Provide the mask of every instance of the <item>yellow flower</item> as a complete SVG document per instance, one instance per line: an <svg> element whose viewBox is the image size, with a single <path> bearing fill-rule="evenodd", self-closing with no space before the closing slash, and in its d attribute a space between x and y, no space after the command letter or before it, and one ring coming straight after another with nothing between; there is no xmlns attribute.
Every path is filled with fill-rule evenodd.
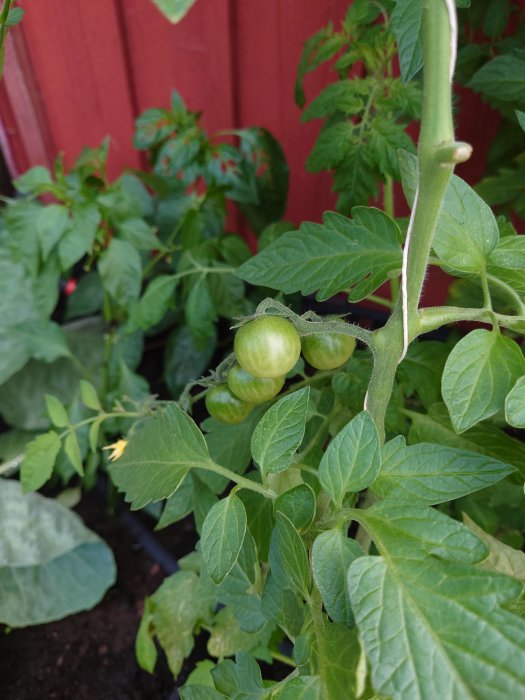
<svg viewBox="0 0 525 700"><path fill-rule="evenodd" d="M102 448L104 450L113 450L109 456L109 461L115 461L120 458L125 450L128 441L124 439L119 439L118 441Z"/></svg>

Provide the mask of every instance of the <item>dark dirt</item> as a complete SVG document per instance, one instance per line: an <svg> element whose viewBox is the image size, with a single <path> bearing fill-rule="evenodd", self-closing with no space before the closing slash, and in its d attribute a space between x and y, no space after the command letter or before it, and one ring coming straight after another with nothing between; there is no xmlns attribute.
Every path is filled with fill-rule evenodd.
<svg viewBox="0 0 525 700"><path fill-rule="evenodd" d="M134 643L140 619L144 597L154 592L166 575L160 566L149 557L118 518L108 515L103 498L94 494L88 494L77 509L87 525L96 531L112 548L117 563L118 575L116 584L94 610L73 615L61 621L29 628L17 629L9 632L0 626L0 699L5 700L131 700L167 700L174 691L174 681L161 652L153 676L139 669L135 658ZM161 533L163 542L177 558L193 548L194 538L187 523L181 523Z"/></svg>

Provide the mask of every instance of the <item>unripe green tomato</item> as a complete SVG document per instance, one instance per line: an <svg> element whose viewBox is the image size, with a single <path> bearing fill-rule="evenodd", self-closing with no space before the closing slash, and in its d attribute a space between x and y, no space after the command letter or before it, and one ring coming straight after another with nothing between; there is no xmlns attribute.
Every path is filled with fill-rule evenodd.
<svg viewBox="0 0 525 700"><path fill-rule="evenodd" d="M355 348L356 343L354 337L344 334L340 334L332 332L307 336L301 338L302 348L302 353L307 362L316 369L323 370L330 370L335 369L343 365L351 356Z"/></svg>
<svg viewBox="0 0 525 700"><path fill-rule="evenodd" d="M226 384L220 384L211 388L207 393L205 399L205 404L209 414L221 422L229 424L235 424L239 423L250 414L253 409L253 404L248 403L240 399L232 393Z"/></svg>
<svg viewBox="0 0 525 700"><path fill-rule="evenodd" d="M282 377L294 367L300 355L301 343L298 333L292 323L283 317L267 315L258 317L244 325L237 331L234 342L234 349L237 360L241 367L254 377L273 379Z"/></svg>
<svg viewBox="0 0 525 700"><path fill-rule="evenodd" d="M264 403L277 395L284 385L284 377L272 378L261 378L252 376L237 363L228 372L226 376L227 384L234 395L246 402L256 404Z"/></svg>

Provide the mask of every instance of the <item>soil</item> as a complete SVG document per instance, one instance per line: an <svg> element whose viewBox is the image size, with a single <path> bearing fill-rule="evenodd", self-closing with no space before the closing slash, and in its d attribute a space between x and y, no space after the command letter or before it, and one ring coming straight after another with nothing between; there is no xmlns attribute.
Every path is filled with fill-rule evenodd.
<svg viewBox="0 0 525 700"><path fill-rule="evenodd" d="M166 576L160 565L151 559L131 533L117 517L109 515L103 499L93 493L87 495L76 509L89 527L96 531L112 549L117 563L118 575L116 584L94 610L80 613L54 623L8 631L0 626L0 699L5 700L132 700L167 700L178 696L173 694L175 684L161 652L153 676L138 667L135 657L134 642L142 611L144 597L154 592ZM191 550L194 542L189 523L181 523L162 532L163 542L177 558Z"/></svg>

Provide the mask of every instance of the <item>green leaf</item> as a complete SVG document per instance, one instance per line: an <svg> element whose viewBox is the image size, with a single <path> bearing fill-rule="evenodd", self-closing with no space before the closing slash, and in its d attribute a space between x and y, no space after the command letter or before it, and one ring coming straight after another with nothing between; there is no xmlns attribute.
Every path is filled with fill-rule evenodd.
<svg viewBox="0 0 525 700"><path fill-rule="evenodd" d="M48 414L53 424L57 427L65 427L69 425L69 418L65 409L59 399L52 395L45 395L46 406Z"/></svg>
<svg viewBox="0 0 525 700"><path fill-rule="evenodd" d="M209 365L216 348L216 331L204 347L199 349L195 344L190 331L186 325L181 324L169 336L166 346L164 358L164 380L169 388L172 396L177 397L189 382L202 376Z"/></svg>
<svg viewBox="0 0 525 700"><path fill-rule="evenodd" d="M169 667L175 678L179 675L185 658L191 653L194 645L194 631L197 626L202 623L209 625L212 619L212 614L215 604L215 599L210 583L203 580L194 572L182 570L167 578L150 598L149 612L151 616L150 627L150 633L156 636L167 657Z"/></svg>
<svg viewBox="0 0 525 700"><path fill-rule="evenodd" d="M150 673L154 672L158 655L151 628L153 621L151 598L146 597L144 601L144 609L137 635L135 645L135 652L137 661L140 667Z"/></svg>
<svg viewBox="0 0 525 700"><path fill-rule="evenodd" d="M401 250L398 240L399 232L395 223L383 212L373 208L357 207L352 210L354 221L335 213L325 213L323 225L308 223L302 224L300 230L285 233L266 249L242 265L237 272L242 280L271 287L287 293L299 291L306 295L317 291L317 299L324 300L345 289L352 287L349 297L352 301L357 301L367 296L385 281L391 272L401 268Z"/></svg>
<svg viewBox="0 0 525 700"><path fill-rule="evenodd" d="M65 453L76 472L81 476L83 476L84 472L82 456L76 433L72 429L66 437L64 443L64 447Z"/></svg>
<svg viewBox="0 0 525 700"><path fill-rule="evenodd" d="M348 582L352 606L371 668L373 686L377 693L404 700L445 697L487 699L491 698L520 697L525 691L525 621L500 607L521 593L521 584L505 576L479 571L468 565L438 561L432 557L412 558L376 557L359 557L349 568Z"/></svg>
<svg viewBox="0 0 525 700"><path fill-rule="evenodd" d="M332 440L323 456L319 468L319 480L324 489L335 503L341 506L346 494L360 491L366 488L374 481L381 467L380 448L379 438L374 422L368 413L363 411L351 420Z"/></svg>
<svg viewBox="0 0 525 700"><path fill-rule="evenodd" d="M487 547L464 525L435 509L406 502L401 504L389 499L377 503L368 509L359 512L356 516L369 532L380 552L388 552L390 556L412 558L429 555L440 559L474 564L485 558L488 552Z"/></svg>
<svg viewBox="0 0 525 700"><path fill-rule="evenodd" d="M105 288L117 304L126 307L137 300L140 294L142 269L140 255L130 243L113 238L107 250L101 255L98 265L98 270Z"/></svg>
<svg viewBox="0 0 525 700"><path fill-rule="evenodd" d="M162 14L172 23L175 24L182 20L187 13L191 8L195 2L195 0L152 0Z"/></svg>
<svg viewBox="0 0 525 700"><path fill-rule="evenodd" d="M357 668L361 654L361 650L356 630L345 627L332 623L325 623L317 639L318 648L317 653L318 672L321 679L323 700L338 700L345 698L357 697L356 681L357 677Z"/></svg>
<svg viewBox="0 0 525 700"><path fill-rule="evenodd" d="M209 342L215 331L215 323L217 316L213 300L210 293L206 276L202 276L198 280L192 287L188 295L184 308L184 312L186 323L191 333L194 342L197 347L202 350Z"/></svg>
<svg viewBox="0 0 525 700"><path fill-rule="evenodd" d="M21 467L21 482L24 493L37 490L46 483L51 476L56 459L61 446L61 442L57 433L52 430L47 433L40 435L26 445L24 457Z"/></svg>
<svg viewBox="0 0 525 700"><path fill-rule="evenodd" d="M21 338L22 338L32 358L50 363L62 357L71 357L71 353L62 327L52 321L42 319L35 321L26 321L21 324L11 331Z"/></svg>
<svg viewBox="0 0 525 700"><path fill-rule="evenodd" d="M322 597L324 608L333 621L342 625L353 626L354 619L347 590L346 582L348 569L353 560L364 555L360 546L354 541L345 536L339 527L322 532L314 541L311 552L312 570L315 583Z"/></svg>
<svg viewBox="0 0 525 700"><path fill-rule="evenodd" d="M170 307L174 306L175 296L175 291L177 284L177 279L170 275L160 275L152 280L149 284L146 290L136 305L132 307L130 314L130 320L128 326L131 331L138 329L146 330L160 322L163 318Z"/></svg>
<svg viewBox="0 0 525 700"><path fill-rule="evenodd" d="M112 552L97 535L87 529L76 515L56 501L34 493L24 495L17 481L2 479L0 491L0 520L4 525L0 533L0 621L13 628L44 623L93 607L115 581L116 571Z"/></svg>
<svg viewBox="0 0 525 700"><path fill-rule="evenodd" d="M406 447L404 437L399 436L386 444L383 450L383 458L381 471L372 486L372 490L381 497L431 505L455 499L496 483L512 472L513 467L491 458L473 452L427 443L422 443Z"/></svg>
<svg viewBox="0 0 525 700"><path fill-rule="evenodd" d="M150 109L143 112L137 119L135 123L135 129L133 143L135 148L141 150L145 150L161 142L172 133L175 127L171 114L167 110L159 109Z"/></svg>
<svg viewBox="0 0 525 700"><path fill-rule="evenodd" d="M336 112L340 112L346 115L352 116L364 109L366 103L366 99L372 86L371 80L366 79L345 79L328 85L321 92L304 111L301 118L304 122L309 120L332 116Z"/></svg>
<svg viewBox="0 0 525 700"><path fill-rule="evenodd" d="M297 637L300 633L303 626L305 617L304 612L304 607L299 603L297 594L288 588L283 588L276 582L272 567L266 578L264 586L261 604L262 610L267 619L275 622L281 626L291 638Z"/></svg>
<svg viewBox="0 0 525 700"><path fill-rule="evenodd" d="M503 409L505 398L519 377L525 373L525 359L519 347L515 342L496 331L478 329L470 333L459 341L450 354L445 365L442 380L442 395L449 412L454 429L459 433Z"/></svg>
<svg viewBox="0 0 525 700"><path fill-rule="evenodd" d="M251 440L251 452L263 475L286 470L291 464L294 454L300 445L304 437L309 395L309 386L278 400L264 415L256 427Z"/></svg>
<svg viewBox="0 0 525 700"><path fill-rule="evenodd" d="M68 321L79 317L88 316L95 314L101 310L103 305L103 287L100 277L97 272L89 272L81 277L74 292L66 301L66 318Z"/></svg>
<svg viewBox="0 0 525 700"><path fill-rule="evenodd" d="M499 242L499 231L495 217L490 208L463 180L453 175L446 191L432 244L435 252L442 260L454 269L462 272L479 273L485 270L487 257Z"/></svg>
<svg viewBox="0 0 525 700"><path fill-rule="evenodd" d="M15 8L10 9L5 22L5 26L13 26L21 22L25 12L23 8L17 7L13 7Z"/></svg>
<svg viewBox="0 0 525 700"><path fill-rule="evenodd" d="M217 690L230 700L263 700L268 693L264 689L260 670L254 658L245 652L239 652L236 656L236 663L228 659L220 663L211 671Z"/></svg>
<svg viewBox="0 0 525 700"><path fill-rule="evenodd" d="M507 545L489 534L481 528L467 515L463 512L462 517L465 524L486 546L488 550L488 557L481 562L480 566L485 570L497 572L505 574L525 583L525 553Z"/></svg>
<svg viewBox="0 0 525 700"><path fill-rule="evenodd" d="M224 700L225 696L213 688L211 687L199 684L191 684L193 685L186 686L180 689L180 697L184 700Z"/></svg>
<svg viewBox="0 0 525 700"><path fill-rule="evenodd" d="M255 543L251 533L247 530L237 561L223 581L216 589L218 603L228 606L237 621L240 630L251 633L255 633L261 630L265 624L266 618L261 609L261 595L262 575ZM247 651L255 645L251 643L249 647L242 647Z"/></svg>
<svg viewBox="0 0 525 700"><path fill-rule="evenodd" d="M128 242L134 247L139 250L155 250L162 246L161 242L154 233L154 229L142 219L138 218L127 219L120 223L118 227L119 235L123 240Z"/></svg>
<svg viewBox="0 0 525 700"><path fill-rule="evenodd" d="M474 75L467 86L479 92L488 99L509 102L514 106L525 106L525 61L520 57L512 55L499 55L483 65Z"/></svg>
<svg viewBox="0 0 525 700"><path fill-rule="evenodd" d="M520 428L525 427L525 376L521 376L516 382L511 390L508 394L505 400L505 416L507 423L515 427Z"/></svg>
<svg viewBox="0 0 525 700"><path fill-rule="evenodd" d="M230 607L223 607L216 615L207 645L207 651L209 655L221 659L225 657L231 656L241 651L256 653L258 647L267 645L274 627L269 625L259 631L249 632L242 629L237 618ZM264 616L261 621L264 623Z"/></svg>
<svg viewBox="0 0 525 700"><path fill-rule="evenodd" d="M164 409L159 409L153 417L146 418L135 425L123 455L109 467L109 472L117 488L125 493L126 500L132 503L132 509L139 509L151 502L166 498L175 492L185 475L191 467L202 467L210 460L204 438L191 418L175 404L170 404Z"/></svg>
<svg viewBox="0 0 525 700"><path fill-rule="evenodd" d="M247 522L246 512L242 502L237 496L231 495L215 504L209 512L203 524L201 538L201 549L207 572L216 584L221 583L231 570L237 561L246 534Z"/></svg>
<svg viewBox="0 0 525 700"><path fill-rule="evenodd" d="M391 15L392 28L396 37L401 74L405 82L410 81L420 70L423 64L422 24L423 8L423 0L396 0L396 5Z"/></svg>
<svg viewBox="0 0 525 700"><path fill-rule="evenodd" d="M446 360L451 347L443 342L431 341L411 343L405 357L398 369L398 376L402 383L405 394L410 398L416 391L422 404L427 408L441 399L441 379Z"/></svg>
<svg viewBox="0 0 525 700"><path fill-rule="evenodd" d="M82 258L87 253L92 252L93 246L101 219L101 215L97 207L93 204L81 204L79 205L73 205L73 218L72 223L65 235L59 242L58 251L62 270L67 270Z"/></svg>
<svg viewBox="0 0 525 700"><path fill-rule="evenodd" d="M509 436L500 428L488 422L480 424L458 435L452 427L447 408L442 404L434 404L427 415L408 411L412 424L409 434L409 443L430 442L480 453L515 466L523 477L525 477L525 455L522 442Z"/></svg>
<svg viewBox="0 0 525 700"><path fill-rule="evenodd" d="M54 247L64 234L70 222L68 209L65 206L52 204L41 209L36 222L36 230L39 241L43 261L45 261Z"/></svg>
<svg viewBox="0 0 525 700"><path fill-rule="evenodd" d="M289 519L301 535L308 530L314 521L316 510L316 498L313 489L306 484L299 484L299 485L281 494L276 500L274 504L275 513L282 513Z"/></svg>
<svg viewBox="0 0 525 700"><path fill-rule="evenodd" d="M277 543L283 569L289 580L289 585L303 595L308 596L311 583L310 569L307 552L304 544L297 530L289 518L282 513L278 513L276 520Z"/></svg>
<svg viewBox="0 0 525 700"><path fill-rule="evenodd" d="M344 159L353 146L354 126L351 121L344 121L328 126L322 130L313 148L308 157L306 166L308 170L315 173L324 170L330 170L336 168Z"/></svg>
<svg viewBox="0 0 525 700"><path fill-rule="evenodd" d="M25 194L33 193L38 194L49 190L49 186L53 186L53 181L49 169L42 166L35 166L24 173L12 183L20 193Z"/></svg>
<svg viewBox="0 0 525 700"><path fill-rule="evenodd" d="M194 482L189 474L183 480L179 488L167 500L161 515L155 528L157 531L179 521L191 513L193 509L194 491Z"/></svg>
<svg viewBox="0 0 525 700"><path fill-rule="evenodd" d="M519 124L523 131L525 131L525 112L517 110L515 111Z"/></svg>
<svg viewBox="0 0 525 700"><path fill-rule="evenodd" d="M320 678L316 676L301 676L292 678L284 683L275 693L271 695L272 700L322 700L322 690Z"/></svg>
<svg viewBox="0 0 525 700"><path fill-rule="evenodd" d="M83 403L88 407L96 411L102 411L102 406L96 390L94 386L89 382L85 380L80 380L80 392Z"/></svg>

